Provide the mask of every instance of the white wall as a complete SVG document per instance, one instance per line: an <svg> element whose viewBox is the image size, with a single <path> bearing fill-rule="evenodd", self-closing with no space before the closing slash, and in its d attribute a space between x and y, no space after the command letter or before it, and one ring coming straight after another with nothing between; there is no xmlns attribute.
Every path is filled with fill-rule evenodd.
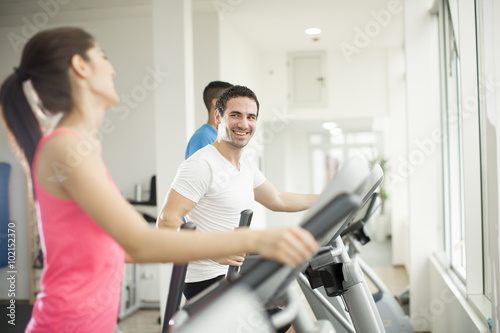
<svg viewBox="0 0 500 333"><path fill-rule="evenodd" d="M259 120L266 121L271 120L274 110L286 111L288 88L287 79L288 75L287 58L287 54L280 52L270 52L268 51L259 53L260 59L261 59L259 68L258 66L259 82L262 90L258 97L263 110L259 116Z"/></svg>
<svg viewBox="0 0 500 333"><path fill-rule="evenodd" d="M295 116L297 120L302 119L332 119L374 117L384 117L389 115L388 90L388 67L387 60L389 51L384 48L368 48L359 54L354 61L347 63L341 51L336 48L326 49L326 62L327 107L309 108L290 108L289 112ZM289 75L287 65L287 52L266 52L261 54L260 69L260 78L263 90L259 98L269 106L281 108L286 108L287 102Z"/></svg>
<svg viewBox="0 0 500 333"><path fill-rule="evenodd" d="M433 1L423 1L419 2L405 1L405 28L407 108L407 126L408 154L405 159L413 167L408 176L409 182L409 228L410 267L408 271L410 283L410 317L415 318L419 316L418 311L427 307L430 301L428 281L429 273L428 259L437 249L437 242L438 228L443 224L440 208L442 204L442 173L440 148L436 147L428 154L424 153L419 142L432 136L433 131L440 128L438 31L437 18L429 12ZM427 331L430 327L430 322L426 321L417 326L416 331Z"/></svg>
<svg viewBox="0 0 500 333"><path fill-rule="evenodd" d="M329 109L328 116L333 116L339 118L374 117L372 118L387 116L389 111L388 106L388 95L387 50L384 48L367 48L362 51L351 63L347 63L341 52L337 49L328 50L328 77L327 82L329 89Z"/></svg>
<svg viewBox="0 0 500 333"><path fill-rule="evenodd" d="M412 322L416 330L421 331L424 326L431 327L431 332L452 332L485 333L490 331L483 319L479 317L476 311L470 304L456 285L452 278L442 267L438 258L430 257L429 274L427 281L430 295L430 302L424 307L420 307L418 313L413 314Z"/></svg>
<svg viewBox="0 0 500 333"><path fill-rule="evenodd" d="M220 80L220 62L219 19L217 13L213 12L195 10L193 13L193 40L194 64L195 120L195 129L199 128L202 124L206 123L208 118L208 113L203 101L203 91L206 85L211 81Z"/></svg>
<svg viewBox="0 0 500 333"><path fill-rule="evenodd" d="M221 80L229 82L235 85L240 85L247 86L255 92L258 98L261 96L260 82L258 80L258 70L260 67L260 60L258 52L256 48L250 44L248 40L227 21L223 19L219 20L220 58L220 74Z"/></svg>
<svg viewBox="0 0 500 333"><path fill-rule="evenodd" d="M107 114L106 118L112 130L103 134L104 159L113 177L119 188L125 196L129 197L133 196L133 184L141 181L145 187L149 187L150 177L155 173L154 138L154 123L152 97L152 89L148 89L152 83L150 73L156 71L152 61L151 13L148 6L131 8L89 10L82 12L60 12L46 27L69 25L82 27L94 35L99 44L106 52L116 71L115 84L117 91L121 98L119 104ZM2 60L2 76L7 75L19 61L19 56L8 43L7 39L2 39ZM21 34L21 25L2 29L4 35L11 31Z"/></svg>
<svg viewBox="0 0 500 333"><path fill-rule="evenodd" d="M116 71L115 84L118 94L130 96L128 103L123 100L118 104L119 109L110 110L106 117L109 130L103 133L103 158L117 186L126 197L132 197L134 183L142 183L144 189L148 189L150 178L156 171L154 127L153 90L145 89L152 84L150 71L155 71L152 60L151 7L138 6L133 8L121 8L93 10L74 12L60 12L52 18L48 24L42 28L48 28L63 25L69 25L82 27L92 33L100 45L106 52ZM29 299L26 217L25 182L22 169L10 151L4 131L2 126L0 137L0 159L13 165L11 180L11 219L16 222L18 229L18 250L16 259L19 273L17 280L17 299ZM5 78L19 62L20 56L5 37L0 42L0 78ZM0 28L0 36L6 36L11 32L23 36L21 17L0 18L4 24L8 23L12 26ZM8 295L5 291L6 284L2 283L0 287L0 295ZM0 272L0 279L4 281L6 272L3 268ZM126 115L125 108L130 111Z"/></svg>
<svg viewBox="0 0 500 333"><path fill-rule="evenodd" d="M376 118L382 120L378 123L387 123L387 117L393 113L401 114L405 112L404 95L404 62L402 49L368 48L359 54L354 61L347 63L341 51L333 48L326 51L326 66L327 106L319 108L288 108L288 85L289 75L287 65L287 52L269 52L261 53L260 79L263 89L260 99L263 105L270 107L260 115L264 123L260 133L265 135L261 140L264 149L264 169L267 177L279 190L301 193L312 193L311 155L308 136L311 130L307 127L300 128L300 122L311 119L327 120ZM281 226L299 223L302 214L284 214L267 212L266 216L269 226ZM392 133L403 134L406 123L403 119L381 128L388 142L393 138ZM395 252L403 253L407 243L401 242ZM392 147L389 143L386 147L384 154L390 157ZM405 222L400 217L397 222ZM407 213L399 213L407 217ZM398 232L399 237L405 236Z"/></svg>
<svg viewBox="0 0 500 333"><path fill-rule="evenodd" d="M310 160L311 155L309 145L308 133L296 128L292 128L283 122L280 125L283 130L272 130L273 127L266 124L266 132L271 134L266 135L264 156L265 166L265 175L273 184L278 190L295 193L312 193L312 180ZM266 211L266 219L268 226L272 228L281 227L285 227L299 224L304 213L303 212L293 213L285 213Z"/></svg>
<svg viewBox="0 0 500 333"><path fill-rule="evenodd" d="M103 141L103 154L104 160L115 182L122 193L127 198L133 198L134 184L140 183L144 190L143 199L149 198L150 179L156 172L155 138L154 93L158 86L163 84L166 77L165 70L157 67L153 62L152 49L151 17L149 12L142 17L126 19L107 20L100 22L93 22L92 26L98 41L107 53L117 73L115 80L120 99L119 104L107 112L106 119L116 125L111 133L105 135ZM137 9L130 9L132 13ZM88 19L92 17L90 13Z"/></svg>
<svg viewBox="0 0 500 333"><path fill-rule="evenodd" d="M385 184L390 198L392 230L392 250L393 264L398 265L404 265L409 270L409 248L408 244L409 234L408 186L408 175L405 167L400 161L406 159L407 153L407 132L406 99L406 73L404 49L388 49L387 65L388 69L388 91L389 121L385 145L387 146L386 155L389 161L388 170L385 180Z"/></svg>

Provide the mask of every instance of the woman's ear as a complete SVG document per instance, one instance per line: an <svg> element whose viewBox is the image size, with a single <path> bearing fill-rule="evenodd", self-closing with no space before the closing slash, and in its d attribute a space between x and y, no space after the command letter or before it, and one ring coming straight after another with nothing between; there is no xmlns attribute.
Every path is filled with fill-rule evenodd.
<svg viewBox="0 0 500 333"><path fill-rule="evenodd" d="M88 73L88 69L89 69L87 61L80 55L78 54L74 54L71 58L71 67L76 75L83 78L87 77Z"/></svg>

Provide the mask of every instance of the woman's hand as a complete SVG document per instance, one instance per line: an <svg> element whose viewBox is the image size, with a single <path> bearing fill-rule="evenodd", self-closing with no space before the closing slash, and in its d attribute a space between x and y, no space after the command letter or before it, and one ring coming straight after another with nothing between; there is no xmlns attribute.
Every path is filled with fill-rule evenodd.
<svg viewBox="0 0 500 333"><path fill-rule="evenodd" d="M256 252L265 258L274 260L287 265L295 267L305 260L310 258L319 247L319 244L311 234L311 233L301 227L292 227L292 228L265 230L266 231L260 231L261 234L257 238Z"/></svg>

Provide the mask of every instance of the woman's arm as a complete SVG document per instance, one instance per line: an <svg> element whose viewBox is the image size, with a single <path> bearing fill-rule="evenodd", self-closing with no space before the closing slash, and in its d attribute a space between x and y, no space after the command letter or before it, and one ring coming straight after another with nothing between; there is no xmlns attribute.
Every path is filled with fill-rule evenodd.
<svg viewBox="0 0 500 333"><path fill-rule="evenodd" d="M183 196L173 189L170 189L167 195L164 203L156 222L157 228L171 228L176 229L183 223L182 218L185 216L195 207L196 203ZM245 254L243 253L239 255L233 255L221 257L211 257L209 258L223 265L241 266L244 261Z"/></svg>
<svg viewBox="0 0 500 333"><path fill-rule="evenodd" d="M240 230L228 233L196 233L187 231L181 232L169 228L158 230L150 227L140 214L113 188L109 180L99 151L87 153L73 163L68 163L68 151L78 152L81 140L69 135L59 135L46 142L43 148L48 150L46 161L68 167L66 176L58 185L73 200L98 224L123 247L133 260L140 262L169 262L180 263L213 257L221 257L237 253L258 253L267 258L279 261L285 264L296 265L311 255L318 245L310 233L300 228L295 228L265 231Z"/></svg>

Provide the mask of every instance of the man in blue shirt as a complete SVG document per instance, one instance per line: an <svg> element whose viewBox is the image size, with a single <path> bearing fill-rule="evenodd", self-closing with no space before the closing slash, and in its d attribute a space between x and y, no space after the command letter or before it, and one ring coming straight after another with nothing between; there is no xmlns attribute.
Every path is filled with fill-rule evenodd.
<svg viewBox="0 0 500 333"><path fill-rule="evenodd" d="M186 148L185 159L187 159L199 149L213 143L217 137L217 129L215 121L215 104L217 99L224 91L233 86L232 84L221 81L211 81L205 88L203 94L203 99L209 115L207 123L202 125L192 136Z"/></svg>

